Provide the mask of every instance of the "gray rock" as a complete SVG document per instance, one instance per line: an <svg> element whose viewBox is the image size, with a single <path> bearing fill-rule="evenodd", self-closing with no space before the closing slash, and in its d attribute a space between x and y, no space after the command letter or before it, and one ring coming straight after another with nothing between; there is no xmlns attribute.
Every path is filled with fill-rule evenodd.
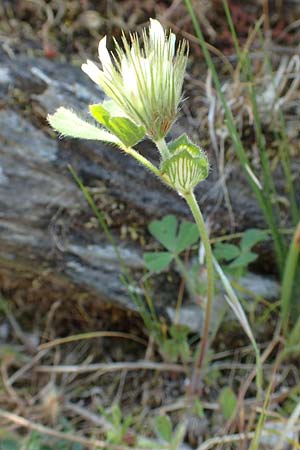
<svg viewBox="0 0 300 450"><path fill-rule="evenodd" d="M136 223L142 233L150 221L166 214L175 214L179 217L191 218L188 209L182 200L132 159L113 148L98 142L88 142L81 140L59 139L47 125L46 116L62 105L76 110L83 116L88 116L88 104L103 101L103 93L77 68L54 61L18 56L12 60L0 51L0 99L1 103L0 124L0 273L8 267L20 267L9 273L22 283L22 277L36 277L40 272L47 273L48 268L71 286L78 285L83 292L92 292L102 300L130 309L135 310L127 290L120 280L120 268L118 260L103 231L98 228L90 226L93 215L68 170L69 163L88 186L92 186L102 209L111 222L111 231L118 245L126 265L139 277L142 270L142 250L136 241L120 242L120 227L125 223ZM212 231L223 234L228 228L229 222L223 202L215 208L222 191L216 187L213 170L210 177L200 185L197 194L205 216L210 218ZM263 226L262 217L241 176L236 176L228 186L238 224L256 227ZM139 146L140 151L154 162L157 162L157 151L146 141ZM176 295L160 286L161 297L166 305L172 305ZM115 210L112 204L121 205L119 223L114 224ZM183 310L182 315L190 317L191 311Z"/></svg>

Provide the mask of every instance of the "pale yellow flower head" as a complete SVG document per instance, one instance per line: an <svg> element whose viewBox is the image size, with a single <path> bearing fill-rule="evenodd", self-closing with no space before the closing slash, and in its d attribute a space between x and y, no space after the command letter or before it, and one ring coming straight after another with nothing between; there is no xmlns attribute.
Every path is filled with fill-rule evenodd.
<svg viewBox="0 0 300 450"><path fill-rule="evenodd" d="M171 32L167 35L161 24L156 20L150 19L149 31L143 30L142 41L142 46L140 45L137 34L130 35L130 43L123 34L122 38L123 48L115 41L116 53L111 53L106 49L106 36L101 40L98 47L102 70L90 61L82 65L82 69L96 84L100 85L103 90L122 110L125 115L136 123L145 127L147 135L155 141L164 138L177 116L179 104L182 98L182 88L187 60L188 50L187 42L183 39L179 44L176 51L175 46L176 36Z"/></svg>

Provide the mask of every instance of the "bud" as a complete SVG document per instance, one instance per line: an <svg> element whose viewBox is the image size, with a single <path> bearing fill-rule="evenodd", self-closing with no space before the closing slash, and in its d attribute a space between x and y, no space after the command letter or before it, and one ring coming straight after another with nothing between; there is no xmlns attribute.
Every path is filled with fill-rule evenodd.
<svg viewBox="0 0 300 450"><path fill-rule="evenodd" d="M194 190L195 187L208 176L209 166L207 157L204 151L199 147L191 142L185 133L177 139L169 144L168 147L171 157L162 163L162 174L165 180L181 195L187 194Z"/></svg>

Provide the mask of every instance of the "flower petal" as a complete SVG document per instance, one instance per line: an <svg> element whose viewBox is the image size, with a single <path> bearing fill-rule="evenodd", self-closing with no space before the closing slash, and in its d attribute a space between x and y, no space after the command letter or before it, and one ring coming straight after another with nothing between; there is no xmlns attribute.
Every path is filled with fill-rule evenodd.
<svg viewBox="0 0 300 450"><path fill-rule="evenodd" d="M158 46L162 46L164 44L165 40L165 33L163 28L159 21L155 19L150 19L150 23L149 34L150 40L155 47L156 42Z"/></svg>
<svg viewBox="0 0 300 450"><path fill-rule="evenodd" d="M106 36L100 40L98 47L98 52L99 58L102 64L103 69L104 71L109 70L107 71L111 72L112 63L111 58L106 46Z"/></svg>
<svg viewBox="0 0 300 450"><path fill-rule="evenodd" d="M134 71L134 66L129 62L125 55L124 55L121 61L121 65L123 84L126 90L127 88L130 93L135 93L135 95L138 91L137 79L135 69Z"/></svg>
<svg viewBox="0 0 300 450"><path fill-rule="evenodd" d="M168 40L168 44L169 50L168 55L170 59L174 57L175 51L175 47L176 37L174 33L170 33Z"/></svg>
<svg viewBox="0 0 300 450"><path fill-rule="evenodd" d="M91 79L93 81L97 84L99 84L99 80L101 79L101 75L102 73L100 70L92 61L88 60L87 59L87 63L83 64L82 64L81 68Z"/></svg>

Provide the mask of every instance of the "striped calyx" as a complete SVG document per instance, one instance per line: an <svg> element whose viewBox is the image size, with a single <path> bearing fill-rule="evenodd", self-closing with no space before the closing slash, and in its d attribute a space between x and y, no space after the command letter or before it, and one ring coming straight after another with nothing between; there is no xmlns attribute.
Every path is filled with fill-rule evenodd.
<svg viewBox="0 0 300 450"><path fill-rule="evenodd" d="M186 134L184 134L168 145L171 157L162 163L162 174L165 179L181 196L191 192L196 186L208 176L209 166L207 157L204 151L199 147L190 141Z"/></svg>

